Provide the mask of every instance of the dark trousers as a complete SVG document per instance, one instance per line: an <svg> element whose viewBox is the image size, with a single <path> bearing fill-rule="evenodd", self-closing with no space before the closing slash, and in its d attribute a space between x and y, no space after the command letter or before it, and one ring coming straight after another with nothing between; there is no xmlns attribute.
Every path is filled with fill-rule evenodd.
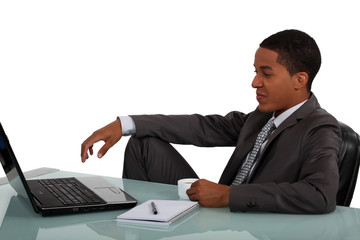
<svg viewBox="0 0 360 240"><path fill-rule="evenodd" d="M158 138L152 137L137 138L131 137L128 142L125 151L123 171L123 178L171 184L175 184L176 186L178 180L184 178L199 178L195 172L187 162L171 144Z"/></svg>

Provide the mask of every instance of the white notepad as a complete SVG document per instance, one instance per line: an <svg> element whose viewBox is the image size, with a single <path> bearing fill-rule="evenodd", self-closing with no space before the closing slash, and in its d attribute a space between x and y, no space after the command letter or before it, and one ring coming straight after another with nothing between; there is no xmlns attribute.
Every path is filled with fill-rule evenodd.
<svg viewBox="0 0 360 240"><path fill-rule="evenodd" d="M182 217L199 207L198 202L187 201L175 200L149 200L141 204L118 216L117 215L117 220L120 222L140 224L166 225L170 225ZM151 202L155 203L158 213L154 214L151 206Z"/></svg>

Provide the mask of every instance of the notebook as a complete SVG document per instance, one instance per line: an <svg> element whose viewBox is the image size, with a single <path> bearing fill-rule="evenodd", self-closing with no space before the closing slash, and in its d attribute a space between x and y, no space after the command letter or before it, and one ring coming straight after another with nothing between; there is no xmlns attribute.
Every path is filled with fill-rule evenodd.
<svg viewBox="0 0 360 240"><path fill-rule="evenodd" d="M29 200L35 212L40 213L44 216L50 215L107 210L129 208L137 205L137 200L116 186L108 182L105 178L99 177L64 178L50 179L26 180L13 151L1 123L0 124L0 161L10 184L19 195Z"/></svg>
<svg viewBox="0 0 360 240"><path fill-rule="evenodd" d="M199 206L198 202L189 201L183 200L149 200L137 206L118 216L117 217L117 222L146 225L150 224L160 226L167 226L175 222L186 215L198 208ZM156 211L154 214L152 203L156 206Z"/></svg>

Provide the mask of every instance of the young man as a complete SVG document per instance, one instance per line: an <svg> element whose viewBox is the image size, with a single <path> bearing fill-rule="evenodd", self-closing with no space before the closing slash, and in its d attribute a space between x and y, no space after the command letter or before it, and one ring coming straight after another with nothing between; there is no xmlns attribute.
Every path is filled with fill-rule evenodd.
<svg viewBox="0 0 360 240"><path fill-rule="evenodd" d="M335 210L339 176L337 163L341 137L337 120L321 108L315 96L311 91L311 84L321 65L321 56L316 42L306 33L296 30L285 30L269 37L262 42L255 54L254 64L256 75L251 86L256 89L256 97L259 104L258 108L248 114L233 111L225 116L213 115L206 116L196 115L182 115L168 116L160 115L123 117L95 132L82 144L81 157L84 163L88 157L88 151L93 154L92 145L102 139L106 144L99 150L98 157L102 157L124 134L132 136L125 151L124 170L123 177L142 180L175 184L178 179L197 176L187 162L169 143L190 144L198 146L236 146L235 150L223 172L218 184L202 179L194 183L187 192L190 199L198 201L202 206L219 207L229 206L231 211L266 211L288 213L327 213Z"/></svg>

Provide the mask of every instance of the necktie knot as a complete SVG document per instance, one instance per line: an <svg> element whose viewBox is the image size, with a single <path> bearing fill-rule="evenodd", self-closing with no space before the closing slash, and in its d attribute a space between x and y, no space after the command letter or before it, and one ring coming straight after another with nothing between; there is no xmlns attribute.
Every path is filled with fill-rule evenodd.
<svg viewBox="0 0 360 240"><path fill-rule="evenodd" d="M275 129L276 127L274 123L274 118L271 118L267 123L262 129L260 133L258 133L263 135L260 138L258 135L257 139L258 137L260 142L261 140L261 144L269 138L271 134Z"/></svg>

